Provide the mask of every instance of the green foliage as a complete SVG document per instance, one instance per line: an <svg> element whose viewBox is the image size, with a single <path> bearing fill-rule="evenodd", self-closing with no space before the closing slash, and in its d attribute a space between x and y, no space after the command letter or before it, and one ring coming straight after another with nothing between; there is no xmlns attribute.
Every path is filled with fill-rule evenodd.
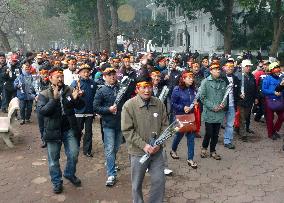
<svg viewBox="0 0 284 203"><path fill-rule="evenodd" d="M152 43L158 46L167 45L170 41L171 36L170 32L170 28L171 22L170 22L166 20L166 16L161 15L157 15L155 20L151 20L145 27L145 38L148 40L152 40Z"/></svg>

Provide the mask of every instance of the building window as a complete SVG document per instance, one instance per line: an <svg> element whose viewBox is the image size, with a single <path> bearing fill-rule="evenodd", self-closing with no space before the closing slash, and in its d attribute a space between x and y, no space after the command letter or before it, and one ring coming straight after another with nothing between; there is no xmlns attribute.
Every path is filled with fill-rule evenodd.
<svg viewBox="0 0 284 203"><path fill-rule="evenodd" d="M175 17L175 10L171 10L170 13L170 19L176 18Z"/></svg>
<svg viewBox="0 0 284 203"><path fill-rule="evenodd" d="M177 11L178 11L178 16L183 16L184 14L184 12L182 8L180 6Z"/></svg>
<svg viewBox="0 0 284 203"><path fill-rule="evenodd" d="M209 26L209 30L212 31L212 24L210 22Z"/></svg>
<svg viewBox="0 0 284 203"><path fill-rule="evenodd" d="M183 30L179 29L178 31L177 38L177 46L183 46Z"/></svg>
<svg viewBox="0 0 284 203"><path fill-rule="evenodd" d="M197 26L195 26L195 32L197 32Z"/></svg>
<svg viewBox="0 0 284 203"><path fill-rule="evenodd" d="M203 31L204 33L206 29L205 28L205 24L203 24Z"/></svg>
<svg viewBox="0 0 284 203"><path fill-rule="evenodd" d="M171 38L170 36L170 41L169 46L171 47L175 46L174 45L175 34L174 31L171 31L170 34Z"/></svg>

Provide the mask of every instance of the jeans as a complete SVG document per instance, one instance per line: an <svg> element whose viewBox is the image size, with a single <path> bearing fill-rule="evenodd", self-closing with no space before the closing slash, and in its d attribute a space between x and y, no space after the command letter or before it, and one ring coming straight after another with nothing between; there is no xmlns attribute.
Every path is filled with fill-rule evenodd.
<svg viewBox="0 0 284 203"><path fill-rule="evenodd" d="M20 105L20 115L22 120L29 120L31 116L33 103L33 100L20 100L19 107Z"/></svg>
<svg viewBox="0 0 284 203"><path fill-rule="evenodd" d="M206 132L202 143L202 147L205 149L207 149L210 142L210 151L211 153L216 151L216 146L218 142L218 138L219 132L221 125L220 123L209 123L205 122L205 130Z"/></svg>
<svg viewBox="0 0 284 203"><path fill-rule="evenodd" d="M81 133L85 126L85 134L83 138L83 152L86 156L86 154L91 154L92 150L92 139L93 135L92 130L93 116L90 116L86 117L77 117L77 120L80 131ZM79 147L80 145L81 137L80 135L79 142ZM81 134L82 136L82 133Z"/></svg>
<svg viewBox="0 0 284 203"><path fill-rule="evenodd" d="M228 144L232 143L233 139L234 126L235 114L235 107L233 106L229 106L228 110L225 115L226 123L224 135L224 144Z"/></svg>
<svg viewBox="0 0 284 203"><path fill-rule="evenodd" d="M106 163L107 176L116 176L115 164L116 156L122 141L122 137L121 130L119 129L112 128L108 128L104 127L103 129L104 135L104 151L105 155Z"/></svg>
<svg viewBox="0 0 284 203"><path fill-rule="evenodd" d="M151 203L162 203L163 201L165 190L165 183L166 181L164 173L164 160L162 154L162 149L155 154L151 156L145 163L141 164L139 161L141 157L142 156L130 155L131 169L132 194L133 202L134 203L144 203L142 188L143 182L147 168L148 168L150 176L151 186L149 193L149 197L148 202Z"/></svg>
<svg viewBox="0 0 284 203"><path fill-rule="evenodd" d="M177 132L175 136L172 144L172 149L175 153L177 150L178 146L180 142L184 135L185 136L187 137L187 142L188 156L188 160L193 160L194 156L194 150L195 144L194 140L195 138L195 134L193 133L181 133Z"/></svg>
<svg viewBox="0 0 284 203"><path fill-rule="evenodd" d="M49 172L51 177L51 181L55 187L56 186L63 183L62 182L62 174L59 163L61 147L63 141L66 157L67 155L67 161L64 172L64 176L68 177L72 177L75 175L76 171L76 166L78 159L79 150L77 142L77 138L76 140L73 130L71 130L63 132L63 137L62 142L51 142L47 142L48 162Z"/></svg>

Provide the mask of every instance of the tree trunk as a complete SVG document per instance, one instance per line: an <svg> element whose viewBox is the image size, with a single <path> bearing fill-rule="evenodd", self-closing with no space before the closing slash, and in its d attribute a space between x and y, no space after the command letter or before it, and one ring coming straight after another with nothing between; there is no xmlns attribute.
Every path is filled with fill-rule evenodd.
<svg viewBox="0 0 284 203"><path fill-rule="evenodd" d="M7 35L4 31L0 29L0 41L2 45L1 46L4 52L10 52L11 50L11 49L8 39Z"/></svg>
<svg viewBox="0 0 284 203"><path fill-rule="evenodd" d="M284 16L281 16L280 11L281 13L281 0L277 0L275 5L275 9L274 24L274 33L271 48L269 54L269 56L275 57L277 54L277 53L279 46L281 38L283 32L284 24Z"/></svg>
<svg viewBox="0 0 284 203"><path fill-rule="evenodd" d="M94 32L93 34L94 38L93 43L94 47L92 48L97 51L98 51L100 47L99 38L99 29L98 14L97 8L96 7L94 13L93 17L94 15L93 28L93 32Z"/></svg>
<svg viewBox="0 0 284 203"><path fill-rule="evenodd" d="M276 57L280 43L281 37L283 33L284 25L284 16L281 16L279 20L278 27L275 35L274 36L271 47L269 54L269 56Z"/></svg>
<svg viewBox="0 0 284 203"><path fill-rule="evenodd" d="M224 39L224 54L231 54L232 44L232 14L233 10L234 0L226 0L228 1L223 1L224 3L224 8L226 16L225 21Z"/></svg>
<svg viewBox="0 0 284 203"><path fill-rule="evenodd" d="M110 48L111 52L116 52L117 47L117 43L118 27L118 22L117 5L116 0L112 0L110 3L110 9L111 19L112 23L110 33Z"/></svg>
<svg viewBox="0 0 284 203"><path fill-rule="evenodd" d="M109 52L110 48L109 39L109 35L107 29L107 19L105 11L105 1L103 0L97 0L98 19L99 25L99 37L100 51L105 50L108 52Z"/></svg>

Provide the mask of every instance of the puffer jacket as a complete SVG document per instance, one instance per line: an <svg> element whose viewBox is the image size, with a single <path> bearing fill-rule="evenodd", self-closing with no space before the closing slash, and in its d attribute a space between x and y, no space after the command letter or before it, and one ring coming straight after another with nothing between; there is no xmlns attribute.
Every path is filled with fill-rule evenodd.
<svg viewBox="0 0 284 203"><path fill-rule="evenodd" d="M275 94L275 90L277 86L281 83L281 78L279 76L273 75L269 75L265 77L262 84L262 91L263 95L268 97L272 99L274 99L278 98ZM282 92L284 93L283 90Z"/></svg>
<svg viewBox="0 0 284 203"><path fill-rule="evenodd" d="M47 89L43 91L39 94L37 106L38 112L44 116L44 140L47 142L61 142L63 137L63 133L71 129L74 132L75 136L80 136L80 133L75 115L74 108L80 109L84 107L84 101L78 97L75 101L72 97L72 93L73 89L71 87L64 85L62 91L61 99L54 99L52 87L51 86Z"/></svg>

